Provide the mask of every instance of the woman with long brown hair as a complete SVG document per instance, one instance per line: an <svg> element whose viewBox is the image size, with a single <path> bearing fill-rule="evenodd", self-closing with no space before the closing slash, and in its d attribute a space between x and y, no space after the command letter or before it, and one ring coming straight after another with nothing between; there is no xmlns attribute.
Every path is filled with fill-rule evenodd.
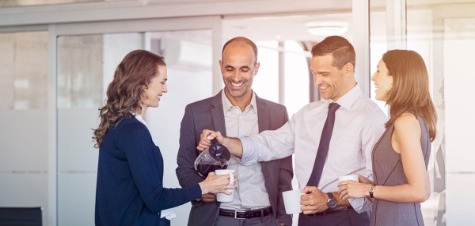
<svg viewBox="0 0 475 226"><path fill-rule="evenodd" d="M427 166L430 154L430 143L435 139L437 115L429 93L429 78L427 69L422 58L418 53L408 50L390 50L384 54L377 67L377 71L372 78L376 87L376 99L385 101L389 107L389 119L385 126L386 130L374 147L372 155L374 182L360 176L360 183L351 181L344 181L339 184L340 195L344 198L353 197L368 197L374 199L371 215L371 225L399 225L403 226L424 225L423 219L420 207L420 203L428 199L430 192L430 187Z"/></svg>
<svg viewBox="0 0 475 226"><path fill-rule="evenodd" d="M98 128L94 130L95 147L99 148L99 156L96 194L95 225L131 226L136 225L170 225L169 221L161 217L161 210L171 208L201 197L202 194L223 192L228 193L225 189L234 187L229 185L229 176L217 176L212 173L202 182L180 189L164 188L163 183L164 166L160 149L154 143L144 120L145 113L149 107L158 107L162 95L167 92L167 69L163 57L144 50L135 50L126 55L115 71L114 77L107 90L107 103L99 109L100 124Z"/></svg>

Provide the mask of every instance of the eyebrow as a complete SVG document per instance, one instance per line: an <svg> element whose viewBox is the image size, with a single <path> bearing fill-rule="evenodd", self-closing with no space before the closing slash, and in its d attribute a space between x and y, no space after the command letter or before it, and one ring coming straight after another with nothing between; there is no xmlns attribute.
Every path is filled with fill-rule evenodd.
<svg viewBox="0 0 475 226"><path fill-rule="evenodd" d="M238 68L250 68L252 67L248 65L244 65L244 66L236 67ZM236 68L235 66L231 65L225 65L225 68L231 67L229 68Z"/></svg>
<svg viewBox="0 0 475 226"><path fill-rule="evenodd" d="M332 71L323 70L319 70L321 71L311 69L311 72L314 73L322 74L325 73L329 73Z"/></svg>

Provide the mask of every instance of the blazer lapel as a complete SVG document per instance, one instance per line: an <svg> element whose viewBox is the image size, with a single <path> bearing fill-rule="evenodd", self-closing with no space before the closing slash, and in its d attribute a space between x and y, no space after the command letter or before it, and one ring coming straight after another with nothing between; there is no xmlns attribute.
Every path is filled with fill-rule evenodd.
<svg viewBox="0 0 475 226"><path fill-rule="evenodd" d="M211 113L212 121L214 128L214 130L219 131L224 136L226 136L226 132L224 115L222 101L221 95L222 97L221 91L216 95L212 98L211 105Z"/></svg>
<svg viewBox="0 0 475 226"><path fill-rule="evenodd" d="M269 129L270 124L269 119L270 121L270 116L265 103L263 100L256 95L256 108L258 116L258 125L259 133L261 132Z"/></svg>
<svg viewBox="0 0 475 226"><path fill-rule="evenodd" d="M269 110L268 112L265 102L256 95L256 108L258 116L258 127L259 133L261 132L269 129L270 124L269 120L270 120ZM267 174L266 174L269 162L261 162L260 161L262 170L265 176L269 175ZM266 180L270 178L266 177Z"/></svg>

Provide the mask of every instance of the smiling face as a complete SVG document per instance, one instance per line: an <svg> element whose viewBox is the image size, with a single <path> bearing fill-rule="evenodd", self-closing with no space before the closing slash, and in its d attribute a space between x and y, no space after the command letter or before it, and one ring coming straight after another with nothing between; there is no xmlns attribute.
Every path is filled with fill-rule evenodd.
<svg viewBox="0 0 475 226"><path fill-rule="evenodd" d="M383 60L380 60L378 64L376 72L374 73L372 77L372 81L374 82L376 88L375 93L376 94L375 99L383 101L387 101L393 85L393 77L390 75L386 65Z"/></svg>
<svg viewBox="0 0 475 226"><path fill-rule="evenodd" d="M148 107L158 107L159 105L160 100L163 94L167 92L167 84L166 86L167 78L167 70L166 66L160 65L157 68L157 75L153 77L150 81L150 82L144 89L142 95L141 106L142 104L142 112L145 112Z"/></svg>
<svg viewBox="0 0 475 226"><path fill-rule="evenodd" d="M331 99L336 101L348 92L356 84L353 74L353 65L350 63L345 64L341 69L333 65L333 58L332 54L328 54L321 56L316 56L312 57L311 64L311 70L313 77L315 85L319 87L320 96L325 99Z"/></svg>
<svg viewBox="0 0 475 226"><path fill-rule="evenodd" d="M260 65L257 61L253 48L245 42L236 41L231 43L224 49L222 58L219 62L225 86L225 93L232 104L237 105L244 102L249 102L252 97L252 85L254 76L256 75Z"/></svg>

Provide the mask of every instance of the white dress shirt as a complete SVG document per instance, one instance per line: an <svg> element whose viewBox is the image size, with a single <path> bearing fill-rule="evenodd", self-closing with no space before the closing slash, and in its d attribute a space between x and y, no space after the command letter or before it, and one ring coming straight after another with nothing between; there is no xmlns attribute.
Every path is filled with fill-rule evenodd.
<svg viewBox="0 0 475 226"><path fill-rule="evenodd" d="M385 115L377 105L362 93L361 89L357 85L336 102L341 106L335 113L336 118L328 152L321 178L318 185L319 189L324 192L337 192L338 177L351 174L357 173L367 177L372 180L372 165L371 156L372 148L384 131ZM256 136L242 137L243 153L241 160L243 164L251 164L257 161L267 161L286 157L295 153L295 173L301 190L306 186L312 172L318 148L322 130L328 113L328 107L332 100L323 100L308 104L292 116L291 120L277 130L271 131L265 131ZM370 209L370 203L365 199L350 199L350 203L357 212L362 212Z"/></svg>
<svg viewBox="0 0 475 226"><path fill-rule="evenodd" d="M265 183L264 177L260 163L248 165L240 164L239 160L232 156L228 163L228 169L234 169L237 175L239 185L233 192L234 197L232 202L225 202L221 203L220 208L238 210L257 209L271 206ZM239 106L233 106L226 96L224 90L222 92L222 100L226 132L227 136L238 137L254 135L259 133L256 101L255 94L254 92L250 103L242 112Z"/></svg>

